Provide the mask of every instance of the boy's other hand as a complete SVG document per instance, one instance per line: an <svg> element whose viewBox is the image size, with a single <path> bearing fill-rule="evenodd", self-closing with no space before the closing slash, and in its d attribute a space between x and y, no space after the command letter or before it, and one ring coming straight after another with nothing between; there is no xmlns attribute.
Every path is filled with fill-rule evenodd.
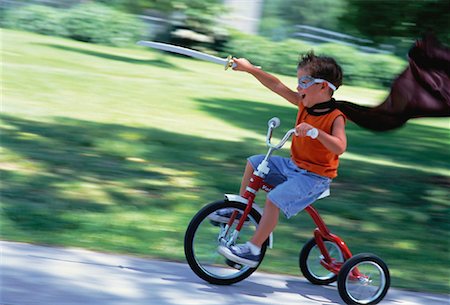
<svg viewBox="0 0 450 305"><path fill-rule="evenodd" d="M296 129L295 134L296 136L305 137L307 136L307 132L315 127L307 123L303 122L301 123L294 128Z"/></svg>
<svg viewBox="0 0 450 305"><path fill-rule="evenodd" d="M247 72L253 68L255 68L247 59L243 58L233 58L233 62L237 65L233 68L233 70L240 71L245 71Z"/></svg>

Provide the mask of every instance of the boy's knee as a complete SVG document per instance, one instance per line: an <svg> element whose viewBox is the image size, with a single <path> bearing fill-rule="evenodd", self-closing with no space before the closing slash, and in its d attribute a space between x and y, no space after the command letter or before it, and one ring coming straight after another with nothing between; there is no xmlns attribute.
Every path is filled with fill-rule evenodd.
<svg viewBox="0 0 450 305"><path fill-rule="evenodd" d="M279 207L269 199L268 195L266 198L266 204L265 202L266 208L276 209L279 210Z"/></svg>
<svg viewBox="0 0 450 305"><path fill-rule="evenodd" d="M254 169L252 163L249 161L247 161L246 168L249 169L253 170Z"/></svg>
<svg viewBox="0 0 450 305"><path fill-rule="evenodd" d="M265 156L266 155L253 155L247 159L247 163L251 168L255 169L255 167L256 166L260 163L261 163ZM253 165L255 164L255 166Z"/></svg>

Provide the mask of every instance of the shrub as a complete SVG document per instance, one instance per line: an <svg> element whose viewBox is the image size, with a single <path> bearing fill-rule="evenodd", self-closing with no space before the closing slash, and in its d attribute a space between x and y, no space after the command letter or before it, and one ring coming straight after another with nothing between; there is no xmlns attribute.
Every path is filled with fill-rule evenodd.
<svg viewBox="0 0 450 305"><path fill-rule="evenodd" d="M256 36L239 34L234 34L227 44L225 49L231 54L236 57L245 57L249 59L256 65L262 66L265 70L273 72L292 76L296 74L296 66L298 62L299 54L312 48L312 47L299 41L290 39L279 42L274 42L260 36Z"/></svg>
<svg viewBox="0 0 450 305"><path fill-rule="evenodd" d="M304 53L312 49L312 46L309 45L297 40L289 39L281 42L275 43L274 42L273 47L270 51L266 60L269 65L269 68L274 72L287 75L296 75L296 68L299 60L300 54Z"/></svg>
<svg viewBox="0 0 450 305"><path fill-rule="evenodd" d="M145 25L133 16L115 10L103 5L94 3L85 3L66 10L37 5L29 5L9 10L3 14L6 16L2 22L2 26L26 31L36 32L41 34L67 37L86 42L120 46L133 43L144 35Z"/></svg>
<svg viewBox="0 0 450 305"><path fill-rule="evenodd" d="M258 65L262 65L265 58L266 58L266 54L271 53L267 50L273 47L272 42L268 42L267 40L262 37L242 34L238 34L233 36L225 45L225 51L231 54L235 57L245 57L251 59L254 64Z"/></svg>
<svg viewBox="0 0 450 305"><path fill-rule="evenodd" d="M17 29L26 31L30 31L46 35L59 36L65 36L67 33L62 23L62 19L64 15L62 10L44 6L36 5L29 5L16 9L4 11L4 20L1 22L3 27Z"/></svg>
<svg viewBox="0 0 450 305"><path fill-rule="evenodd" d="M143 35L145 27L143 23L134 17L130 15L120 12L103 5L94 3L86 3L77 6L69 10L63 21L69 37L76 40L87 42L111 45L120 46L132 43L139 39Z"/></svg>

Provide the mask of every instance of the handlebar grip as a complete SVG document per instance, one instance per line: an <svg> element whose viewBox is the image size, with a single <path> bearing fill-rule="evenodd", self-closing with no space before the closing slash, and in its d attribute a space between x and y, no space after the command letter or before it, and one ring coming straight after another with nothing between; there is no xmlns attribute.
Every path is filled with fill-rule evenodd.
<svg viewBox="0 0 450 305"><path fill-rule="evenodd" d="M309 130L308 130L306 134L308 136L312 138L312 139L316 139L318 136L319 132L317 128L313 128Z"/></svg>
<svg viewBox="0 0 450 305"><path fill-rule="evenodd" d="M281 123L279 118L278 117L274 117L270 119L268 123L268 126L274 128L276 128L281 125L279 124Z"/></svg>

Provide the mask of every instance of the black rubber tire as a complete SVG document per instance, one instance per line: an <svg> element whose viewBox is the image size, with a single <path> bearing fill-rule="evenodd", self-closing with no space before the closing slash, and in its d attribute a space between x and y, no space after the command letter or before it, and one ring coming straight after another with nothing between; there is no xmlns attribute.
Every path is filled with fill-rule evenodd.
<svg viewBox="0 0 450 305"><path fill-rule="evenodd" d="M303 247L300 253L299 258L299 267L302 273L307 280L313 284L318 285L327 285L336 281L337 279L337 275L330 272L330 276L327 278L319 278L310 271L308 267L308 259L311 253L311 251L317 244L315 238L312 238L306 242ZM339 249L341 255L343 259L342 253L336 244L336 248ZM324 242L330 242L332 241L324 240Z"/></svg>
<svg viewBox="0 0 450 305"><path fill-rule="evenodd" d="M363 304L367 305L379 303L385 296L390 286L390 276L388 268L384 261L376 255L369 253L363 253L354 256L347 260L341 268L338 277L338 290L341 297L346 304ZM376 294L369 299L363 300L358 300L351 296L351 295L348 291L347 278L352 269L356 266L360 264L366 262L370 263L379 267L382 272L382 276L384 280L384 284L382 284L380 289L378 289Z"/></svg>
<svg viewBox="0 0 450 305"><path fill-rule="evenodd" d="M194 243L195 234L200 224L212 213L218 210L226 208L236 208L244 211L247 205L239 202L223 200L211 203L202 208L193 218L188 226L185 234L184 245L185 257L190 267L197 276L212 284L221 285L230 285L241 281L249 276L258 268L259 264L254 268L247 267L248 269L231 277L223 278L214 276L214 274L205 271L195 258L195 252L193 247ZM249 217L254 219L255 222L259 224L262 215L254 208L249 212ZM268 239L261 248L261 261L263 260L268 243Z"/></svg>

